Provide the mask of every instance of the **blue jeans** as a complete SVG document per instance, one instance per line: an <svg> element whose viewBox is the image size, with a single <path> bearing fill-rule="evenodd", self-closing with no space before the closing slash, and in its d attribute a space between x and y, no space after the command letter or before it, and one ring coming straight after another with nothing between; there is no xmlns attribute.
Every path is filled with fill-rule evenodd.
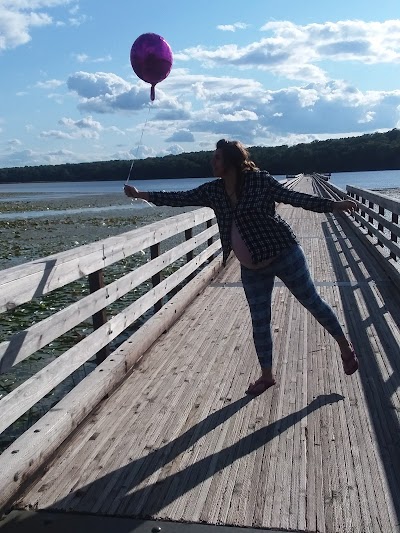
<svg viewBox="0 0 400 533"><path fill-rule="evenodd" d="M332 309L319 295L311 278L309 270L304 253L300 245L293 245L281 253L270 265L258 270L252 270L241 265L241 271L242 283L249 306L252 320L254 344L259 361L262 368L271 368L272 362L271 304L274 281L275 276L279 277L289 290L298 300L334 338L344 335L341 325Z"/></svg>

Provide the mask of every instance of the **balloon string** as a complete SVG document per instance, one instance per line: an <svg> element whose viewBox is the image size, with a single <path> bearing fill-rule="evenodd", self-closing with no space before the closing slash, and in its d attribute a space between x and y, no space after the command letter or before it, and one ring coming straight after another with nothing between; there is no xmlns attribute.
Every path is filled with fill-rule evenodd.
<svg viewBox="0 0 400 533"><path fill-rule="evenodd" d="M135 159L137 159L139 148L141 146L144 132L145 129L149 118L151 104L149 104L148 110L148 114L144 125L142 129L140 139L137 146L136 154L132 160L129 171L128 176L126 180L126 183L127 185L130 178L134 163Z"/></svg>

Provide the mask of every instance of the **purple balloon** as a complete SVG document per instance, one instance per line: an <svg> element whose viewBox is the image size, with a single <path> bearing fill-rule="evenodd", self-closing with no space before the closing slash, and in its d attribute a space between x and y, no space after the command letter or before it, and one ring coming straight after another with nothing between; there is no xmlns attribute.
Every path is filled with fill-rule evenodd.
<svg viewBox="0 0 400 533"><path fill-rule="evenodd" d="M151 84L151 100L155 99L155 85L165 79L169 74L171 70L173 61L172 51L169 45L164 38L159 35L152 33L146 33L139 36L135 41L132 46L130 54L130 59L132 67L137 76L144 81Z"/></svg>

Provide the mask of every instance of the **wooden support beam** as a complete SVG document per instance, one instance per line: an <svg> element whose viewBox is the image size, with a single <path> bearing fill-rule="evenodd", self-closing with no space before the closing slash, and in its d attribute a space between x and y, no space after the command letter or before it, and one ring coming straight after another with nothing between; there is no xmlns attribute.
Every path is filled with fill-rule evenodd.
<svg viewBox="0 0 400 533"><path fill-rule="evenodd" d="M105 287L104 280L104 273L102 269L91 273L88 275L89 289L91 294ZM104 308L96 312L92 317L93 329L96 330L98 329L107 322L107 318L106 309ZM96 363L99 364L105 360L109 356L110 352L110 345L108 344L96 353Z"/></svg>

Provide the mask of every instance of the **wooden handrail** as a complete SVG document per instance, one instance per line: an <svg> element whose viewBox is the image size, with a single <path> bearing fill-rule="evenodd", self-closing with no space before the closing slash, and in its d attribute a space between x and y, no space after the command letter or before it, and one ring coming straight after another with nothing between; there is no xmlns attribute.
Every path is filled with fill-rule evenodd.
<svg viewBox="0 0 400 533"><path fill-rule="evenodd" d="M400 229L399 224L400 200L394 199L373 191L348 185L345 191L328 182L314 178L320 190L336 199L343 199L350 198L356 202L357 208L352 216L344 216L343 220L351 224L357 234L380 263L394 283L400 288Z"/></svg>
<svg viewBox="0 0 400 533"><path fill-rule="evenodd" d="M214 211L208 208L203 208L178 215L170 218L168 224L164 219L144 227L130 231L120 235L78 247L53 255L10 268L3 271L0 281L0 313L15 307L79 279L93 272L110 265L188 229L214 218Z"/></svg>
<svg viewBox="0 0 400 533"><path fill-rule="evenodd" d="M88 275L91 293L41 321L15 334L0 344L0 372L6 371L90 317L94 319L94 331L80 341L0 400L0 433L4 430L77 369L96 354L98 363L102 362L109 353L109 343L123 332L152 307L158 312L162 307L163 298L178 286L182 286L194 277L194 273L212 257L220 252L221 244L219 239L212 243L213 237L219 233L212 209L204 208L176 216L120 235L9 269L2 272L0 287L4 309L35 298ZM153 251L151 260L107 285L104 284L102 267L115 263L147 247ZM149 279L153 279L153 287L107 321L106 310L111 304ZM187 237L192 234L192 228L204 223L207 228L163 253L159 253L160 242L184 232ZM163 280L160 272L185 255L188 262ZM200 253L192 253L200 246L204 248Z"/></svg>

